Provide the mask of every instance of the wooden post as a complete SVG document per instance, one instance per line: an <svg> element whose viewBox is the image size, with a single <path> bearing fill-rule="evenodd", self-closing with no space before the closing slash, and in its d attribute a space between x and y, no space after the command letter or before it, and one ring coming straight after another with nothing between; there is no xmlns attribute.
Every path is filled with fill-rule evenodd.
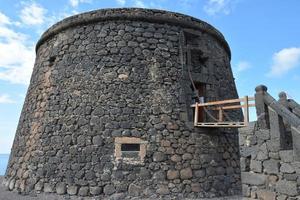
<svg viewBox="0 0 300 200"><path fill-rule="evenodd" d="M245 96L244 99L244 122L245 126L248 126L249 120L249 103L248 96Z"/></svg>
<svg viewBox="0 0 300 200"><path fill-rule="evenodd" d="M268 108L264 101L265 92L267 92L267 87L263 85L260 85L255 88L256 93L255 96L255 102L257 118L258 127L261 129L269 129L270 123L269 125Z"/></svg>
<svg viewBox="0 0 300 200"><path fill-rule="evenodd" d="M194 122L194 126L197 126L198 122L198 111L199 107L198 106L198 102L196 102L195 107L195 111Z"/></svg>
<svg viewBox="0 0 300 200"><path fill-rule="evenodd" d="M219 110L219 115L218 120L219 122L223 122L223 110L221 106Z"/></svg>

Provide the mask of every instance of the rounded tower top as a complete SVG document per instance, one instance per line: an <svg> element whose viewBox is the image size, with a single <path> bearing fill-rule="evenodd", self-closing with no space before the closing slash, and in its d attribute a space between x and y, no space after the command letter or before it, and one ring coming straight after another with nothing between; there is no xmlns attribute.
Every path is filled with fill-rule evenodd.
<svg viewBox="0 0 300 200"><path fill-rule="evenodd" d="M208 23L196 18L186 15L179 13L161 10L155 9L133 8L115 8L113 9L101 9L83 13L66 18L62 20L50 27L47 31L43 33L36 46L36 51L47 40L56 34L62 31L71 27L94 23L101 21L117 20L121 20L144 21L158 23L164 23L181 26L180 27L197 29L207 33L211 35L219 41L223 46L227 52L230 59L231 55L229 46L224 37L218 30Z"/></svg>

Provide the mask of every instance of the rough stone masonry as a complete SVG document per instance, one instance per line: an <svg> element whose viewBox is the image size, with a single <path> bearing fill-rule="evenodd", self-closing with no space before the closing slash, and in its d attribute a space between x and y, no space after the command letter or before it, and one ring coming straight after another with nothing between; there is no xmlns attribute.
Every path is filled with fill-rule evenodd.
<svg viewBox="0 0 300 200"><path fill-rule="evenodd" d="M56 24L44 33L37 44L35 65L19 122L5 178L7 189L28 193L33 191L84 196L107 196L119 194L140 197L158 197L173 196L179 199L185 197L194 198L232 195L241 193L238 135L236 131L231 130L194 128L193 123L193 110L191 106L195 101L195 90L192 86L192 80L198 89L197 93L204 97L206 101L238 98L230 65L230 49L222 34L209 24L189 16L166 11L145 9L104 9L72 16ZM231 112L230 117L237 120L241 119L241 112ZM208 118L204 112L202 118Z"/></svg>

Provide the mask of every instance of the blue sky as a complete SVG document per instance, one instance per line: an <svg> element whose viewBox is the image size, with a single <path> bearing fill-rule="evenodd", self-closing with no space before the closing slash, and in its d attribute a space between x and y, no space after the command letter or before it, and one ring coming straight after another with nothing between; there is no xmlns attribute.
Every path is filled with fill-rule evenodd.
<svg viewBox="0 0 300 200"><path fill-rule="evenodd" d="M78 0L0 0L0 130L0 153L9 153L28 86L35 56L34 47L41 34L54 23L70 15L96 9L122 7L133 7L156 8L179 12L199 18L213 25L223 33L231 48L232 54L232 66L238 90L240 96L253 95L255 86L262 83L268 86L269 92L276 97L280 91L286 91L290 98L300 101L300 0L294 0L176 0ZM250 119L255 119L253 112Z"/></svg>

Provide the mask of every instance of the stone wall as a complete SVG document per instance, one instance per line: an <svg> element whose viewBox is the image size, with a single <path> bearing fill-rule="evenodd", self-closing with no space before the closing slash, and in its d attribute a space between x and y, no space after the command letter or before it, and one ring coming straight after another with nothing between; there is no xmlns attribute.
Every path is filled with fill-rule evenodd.
<svg viewBox="0 0 300 200"><path fill-rule="evenodd" d="M230 66L230 53L226 42L220 34L208 24L180 14L154 10L136 9L107 9L79 15L67 19L55 25L45 33L37 46L37 55L35 65L16 134L6 175L7 188L25 193L33 191L85 196L125 194L130 196L153 197L168 195L181 197L207 197L231 195L240 193L240 178L238 136L234 131L200 129L194 127L188 113L192 113L192 90L186 62L186 50L184 46L188 40L187 31L200 49L198 56L206 56L203 68L190 70L194 80L206 84L207 99L221 99L237 98L236 90ZM230 115L235 119L240 119L240 112Z"/></svg>
<svg viewBox="0 0 300 200"><path fill-rule="evenodd" d="M249 127L240 129L239 133L241 161L241 172L242 182L243 196L254 199L271 200L293 200L300 199L299 191L300 183L300 163L294 160L293 150L283 150L277 148L277 141L273 140L269 129L259 129L256 123L252 123Z"/></svg>

